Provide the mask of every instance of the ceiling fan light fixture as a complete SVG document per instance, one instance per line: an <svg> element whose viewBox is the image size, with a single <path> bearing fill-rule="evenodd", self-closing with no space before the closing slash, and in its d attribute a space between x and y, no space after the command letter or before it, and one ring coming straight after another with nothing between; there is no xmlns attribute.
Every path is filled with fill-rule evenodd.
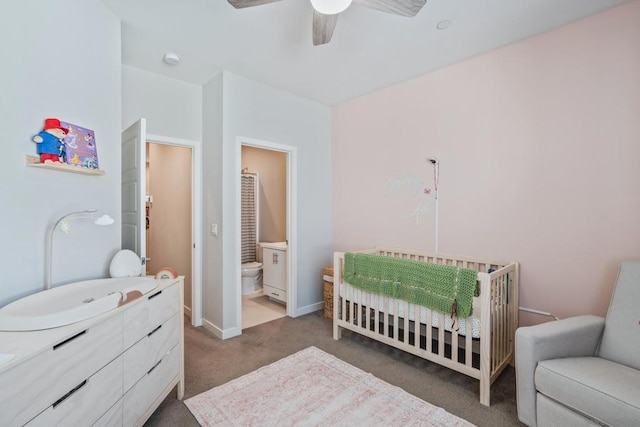
<svg viewBox="0 0 640 427"><path fill-rule="evenodd" d="M340 13L347 9L351 4L353 0L310 0L313 7L317 12L327 15L332 15Z"/></svg>

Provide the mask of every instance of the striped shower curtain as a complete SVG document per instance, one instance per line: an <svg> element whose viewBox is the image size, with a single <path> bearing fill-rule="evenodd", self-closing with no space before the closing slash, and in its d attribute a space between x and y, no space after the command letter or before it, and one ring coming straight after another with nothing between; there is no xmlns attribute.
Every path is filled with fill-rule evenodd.
<svg viewBox="0 0 640 427"><path fill-rule="evenodd" d="M256 174L243 173L241 177L241 236L242 258L242 263L252 262L256 261L257 226L258 192L258 178Z"/></svg>

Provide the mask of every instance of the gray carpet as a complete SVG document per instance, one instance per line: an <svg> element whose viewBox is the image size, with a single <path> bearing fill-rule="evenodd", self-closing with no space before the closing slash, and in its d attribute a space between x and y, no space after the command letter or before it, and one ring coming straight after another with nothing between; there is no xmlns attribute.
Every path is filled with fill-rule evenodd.
<svg viewBox="0 0 640 427"><path fill-rule="evenodd" d="M241 336L223 341L212 336L208 331L185 324L185 399L196 395L313 345L422 399L446 410L479 426L521 426L517 419L515 391L515 371L509 366L492 385L491 407L484 407L479 402L479 382L473 379L399 350L347 331L343 331L343 338L336 342L332 337L332 322L324 318L322 310L296 319L286 317L244 330ZM176 400L175 390L165 400L144 426L198 426L197 422L183 403Z"/></svg>

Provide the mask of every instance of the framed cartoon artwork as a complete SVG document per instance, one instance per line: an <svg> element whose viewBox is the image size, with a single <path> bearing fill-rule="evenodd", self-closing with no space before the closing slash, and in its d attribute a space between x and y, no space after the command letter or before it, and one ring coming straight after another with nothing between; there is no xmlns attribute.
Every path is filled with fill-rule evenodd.
<svg viewBox="0 0 640 427"><path fill-rule="evenodd" d="M65 147L65 153L64 157L67 164L84 167L92 169L99 169L98 158L94 131L77 125L66 122L61 122L62 126L68 129L68 132L64 139Z"/></svg>

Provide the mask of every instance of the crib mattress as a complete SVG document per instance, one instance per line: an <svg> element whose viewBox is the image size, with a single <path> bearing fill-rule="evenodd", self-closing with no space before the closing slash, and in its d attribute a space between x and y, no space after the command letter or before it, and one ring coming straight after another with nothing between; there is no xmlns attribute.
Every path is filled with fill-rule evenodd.
<svg viewBox="0 0 640 427"><path fill-rule="evenodd" d="M398 301L398 317L404 317L405 301L369 293L355 289L347 284L341 282L339 291L341 297L347 300L357 303L361 300L363 304L379 311L393 315L396 304ZM480 338L480 319L471 315L473 317L457 319L458 335L466 336L470 324L472 338ZM431 324L433 327L440 328L440 313L431 309L431 322L428 322L428 309L418 305L420 316L419 322L423 324ZM443 312L444 316L445 330L451 332L453 323L452 317ZM415 304L409 302L409 320L416 321L415 316ZM473 313L480 313L478 297L473 299Z"/></svg>

